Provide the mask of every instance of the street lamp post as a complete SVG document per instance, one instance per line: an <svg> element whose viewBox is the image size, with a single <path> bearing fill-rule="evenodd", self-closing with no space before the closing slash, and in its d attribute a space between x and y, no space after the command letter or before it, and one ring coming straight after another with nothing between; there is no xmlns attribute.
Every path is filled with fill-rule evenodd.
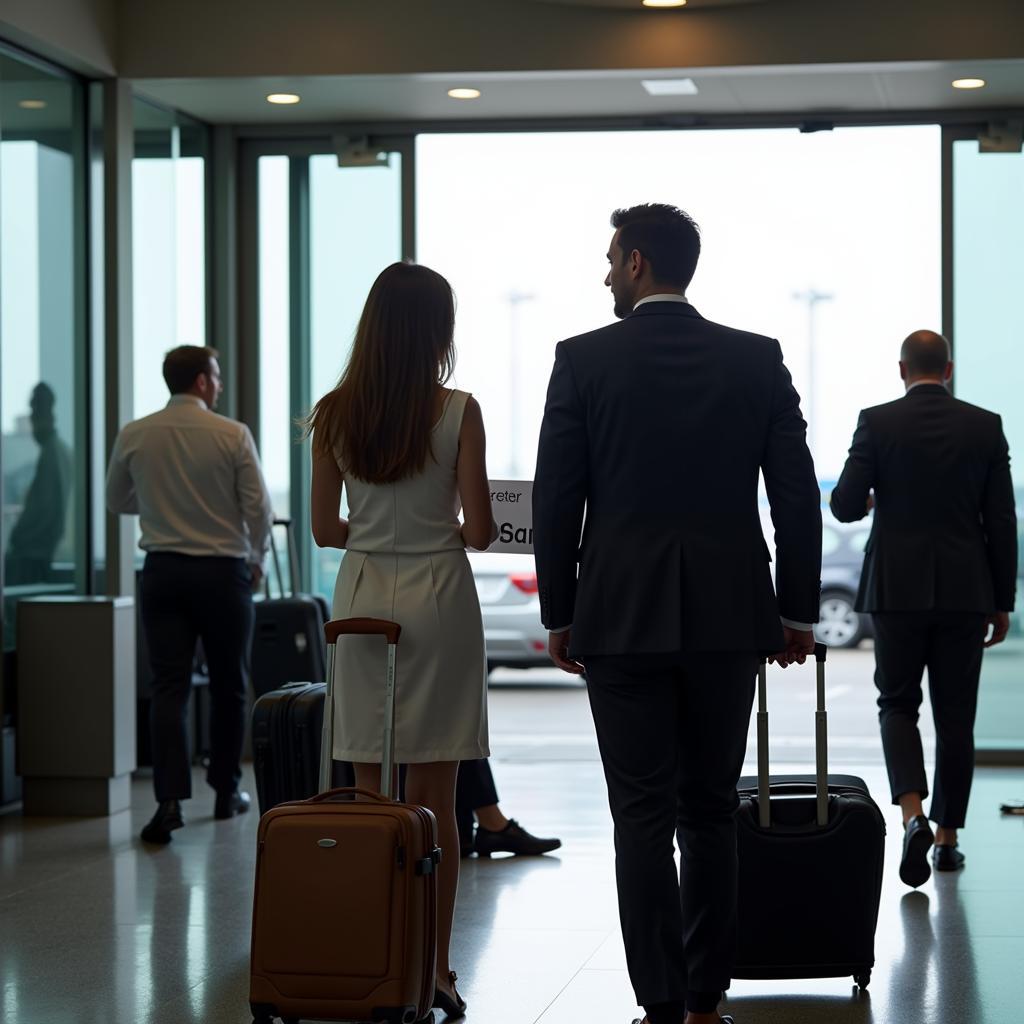
<svg viewBox="0 0 1024 1024"><path fill-rule="evenodd" d="M506 294L510 309L509 320L509 347L508 388L510 441L509 448L509 471L511 479L518 479L520 471L518 456L518 439L520 426L519 391L519 310L521 305L534 300L535 294L514 290Z"/></svg>
<svg viewBox="0 0 1024 1024"><path fill-rule="evenodd" d="M819 291L811 287L804 291L796 291L792 293L793 299L805 303L807 307L808 321L808 393L806 406L808 427L808 444L813 456L816 437L815 425L816 393L816 366L815 362L816 342L816 310L819 303L833 300L834 294Z"/></svg>

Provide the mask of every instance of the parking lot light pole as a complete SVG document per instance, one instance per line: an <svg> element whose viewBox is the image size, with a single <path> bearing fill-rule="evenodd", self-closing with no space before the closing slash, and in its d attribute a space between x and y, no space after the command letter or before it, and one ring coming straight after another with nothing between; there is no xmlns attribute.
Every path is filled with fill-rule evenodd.
<svg viewBox="0 0 1024 1024"><path fill-rule="evenodd" d="M806 411L808 426L808 444L813 456L816 437L815 427L816 389L816 368L815 361L816 339L816 309L819 303L832 300L835 296L831 293L820 292L812 287L804 291L797 291L792 294L793 299L806 303L808 314L808 377Z"/></svg>

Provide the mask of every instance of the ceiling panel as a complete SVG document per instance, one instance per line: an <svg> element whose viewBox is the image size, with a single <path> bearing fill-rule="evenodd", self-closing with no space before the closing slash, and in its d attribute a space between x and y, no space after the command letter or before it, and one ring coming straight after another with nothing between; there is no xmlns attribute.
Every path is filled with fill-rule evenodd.
<svg viewBox="0 0 1024 1024"><path fill-rule="evenodd" d="M135 85L141 93L211 123L297 123L352 121L467 121L505 118L646 117L859 111L867 113L1024 107L1024 60L1004 61L685 69L600 72L552 72L267 78L139 80ZM642 79L691 77L699 88L695 96L649 96L641 85ZM967 92L950 88L954 77L982 76L990 84L984 89ZM296 92L303 102L291 107L273 107L264 100L270 92ZM466 102L448 98L447 89L468 86L482 90L480 99Z"/></svg>

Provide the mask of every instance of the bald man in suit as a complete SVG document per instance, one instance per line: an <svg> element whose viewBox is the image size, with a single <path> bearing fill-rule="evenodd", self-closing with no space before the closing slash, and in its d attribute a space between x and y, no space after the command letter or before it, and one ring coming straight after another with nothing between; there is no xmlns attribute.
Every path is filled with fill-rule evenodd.
<svg viewBox="0 0 1024 1024"><path fill-rule="evenodd" d="M955 399L948 389L953 369L949 341L932 331L917 331L903 341L899 366L906 389L905 397L861 412L847 462L831 498L831 509L839 521L852 522L875 510L856 607L873 617L880 725L893 802L902 808L905 829L900 874L905 883L915 888L931 877L927 851L934 845L932 860L937 870L958 871L966 860L956 843L966 815L974 765L973 731L983 650L1005 639L1015 598L1017 566L1016 517L1007 443L999 415ZM924 816L923 799L929 793L917 720L923 697L921 683L926 667L938 744L930 817ZM933 834L928 817L939 826Z"/></svg>

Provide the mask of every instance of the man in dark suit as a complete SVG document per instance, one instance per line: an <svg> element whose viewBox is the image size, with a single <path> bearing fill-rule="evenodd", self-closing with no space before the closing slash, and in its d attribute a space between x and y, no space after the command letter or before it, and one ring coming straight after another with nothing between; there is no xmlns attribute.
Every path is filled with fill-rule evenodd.
<svg viewBox="0 0 1024 1024"><path fill-rule="evenodd" d="M554 661L568 672L585 673L614 817L620 915L631 983L650 1024L703 1024L719 1021L717 1006L730 981L735 945L737 865L735 788L743 760L759 652L773 652L781 665L803 660L814 649L811 625L818 617L821 538L820 497L798 402L777 341L706 322L684 296L699 257L700 238L694 221L675 207L651 204L615 212L607 278L621 322L558 344L541 431L534 494L534 538L542 615ZM776 531L778 600L758 515L758 471L763 471ZM682 880L675 877L672 838L675 829L682 858Z"/></svg>
<svg viewBox="0 0 1024 1024"><path fill-rule="evenodd" d="M998 415L954 399L946 388L953 375L949 344L940 334L919 330L903 341L899 366L907 391L903 398L861 412L847 462L831 498L832 512L843 522L859 520L875 507L856 607L873 615L880 728L893 801L902 807L905 829L900 875L905 883L916 888L929 878L928 850L934 842L933 862L938 870L958 870L965 858L957 848L957 830L964 825L974 764L973 728L983 648L1003 641L1014 605L1017 562L1016 520L1008 448ZM921 801L929 794L917 722L926 667L937 738L937 759L930 817L940 827L933 835Z"/></svg>

